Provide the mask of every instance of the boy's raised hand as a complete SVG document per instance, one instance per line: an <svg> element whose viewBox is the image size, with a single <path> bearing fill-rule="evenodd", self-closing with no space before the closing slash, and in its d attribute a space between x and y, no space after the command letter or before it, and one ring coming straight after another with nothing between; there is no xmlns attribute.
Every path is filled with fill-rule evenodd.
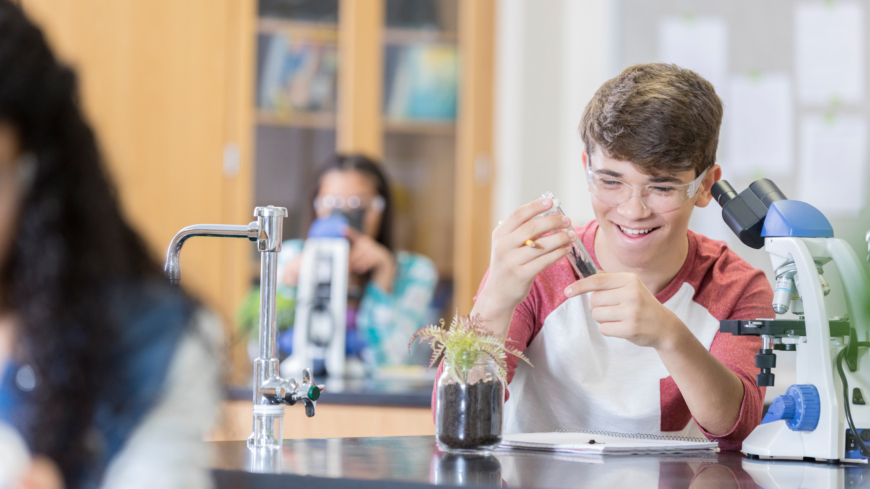
<svg viewBox="0 0 870 489"><path fill-rule="evenodd" d="M589 300L592 316L600 325L600 332L606 336L623 338L639 346L652 347L656 349L671 348L679 334L685 327L679 318L656 299L636 274L628 273L607 273L594 275L577 281L565 289L565 294L568 298L591 292Z"/></svg>
<svg viewBox="0 0 870 489"><path fill-rule="evenodd" d="M534 219L537 215L550 209L553 205L552 199L541 199L522 206L496 227L492 234L491 260L488 278L476 302L474 312L480 314L487 319L512 315L514 308L525 299L537 274L568 254L566 247L575 237L574 231L558 232L566 228L571 229L570 220L566 217L552 215ZM526 244L527 240L533 240L535 247L531 247ZM539 236L555 231L552 235L541 237Z"/></svg>

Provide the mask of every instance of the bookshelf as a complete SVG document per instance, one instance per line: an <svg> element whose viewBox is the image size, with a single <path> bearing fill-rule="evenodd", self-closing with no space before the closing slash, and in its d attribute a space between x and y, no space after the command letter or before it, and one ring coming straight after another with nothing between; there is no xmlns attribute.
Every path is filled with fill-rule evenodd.
<svg viewBox="0 0 870 489"><path fill-rule="evenodd" d="M455 122L436 120L431 121L421 120L393 119L387 118L384 121L384 130L387 133L406 134L455 135L456 126Z"/></svg>
<svg viewBox="0 0 870 489"><path fill-rule="evenodd" d="M320 17L262 15L256 20L257 50L256 152L255 181L259 187L254 190L255 199L268 199L289 208L291 217L285 237L302 237L301 215L307 196L293 199L291 190L281 193L280 186L301 191L305 185L282 183L281 174L303 179L311 175L316 164L334 150L365 153L382 161L392 181L396 202L395 247L417 252L434 259L444 288L455 298L443 304L442 315L451 315L455 306L466 312L489 261L489 238L491 231L491 181L479 179L480 161L491 162L492 78L495 0L464 2L460 0L339 0L328 13L322 3ZM261 104L265 57L263 43L267 36L282 36L291 44L334 47L337 51L335 106L306 110L295 107L267 107ZM396 88L402 77L425 82ZM306 146L280 145L282 139L298 141ZM474 55L475 64L468 64L465 56ZM433 87L441 92L425 92Z"/></svg>
<svg viewBox="0 0 870 489"><path fill-rule="evenodd" d="M335 127L336 117L334 112L320 111L322 112L288 112L284 113L259 109L256 113L256 123L259 125L319 129L330 129Z"/></svg>

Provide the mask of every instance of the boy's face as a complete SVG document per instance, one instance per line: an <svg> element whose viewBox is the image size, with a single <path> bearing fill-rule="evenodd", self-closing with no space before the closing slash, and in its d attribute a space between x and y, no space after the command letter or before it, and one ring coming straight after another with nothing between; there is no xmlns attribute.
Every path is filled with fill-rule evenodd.
<svg viewBox="0 0 870 489"><path fill-rule="evenodd" d="M630 198L621 205L614 207L604 202L596 195L592 195L593 209L610 254L626 267L634 269L647 269L662 265L661 261L669 258L685 238L691 213L695 206L706 207L712 198L710 191L711 185L721 177L721 169L717 164L708 170L699 187L698 191L675 209L665 212L653 213L642 201L640 186L648 185L677 185L691 183L697 176L693 170L670 175L677 180L670 183L663 183L642 172L633 163L607 157L596 148L592 155L592 168L597 174L606 173L608 179L617 180L636 187ZM589 156L584 150L583 156L584 170L588 170Z"/></svg>

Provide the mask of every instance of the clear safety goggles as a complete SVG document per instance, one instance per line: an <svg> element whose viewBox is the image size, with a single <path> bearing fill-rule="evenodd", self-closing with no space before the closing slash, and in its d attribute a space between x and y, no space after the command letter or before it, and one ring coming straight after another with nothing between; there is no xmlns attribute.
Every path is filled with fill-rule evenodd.
<svg viewBox="0 0 870 489"><path fill-rule="evenodd" d="M638 198L645 209L653 213L664 213L677 209L694 196L700 187L707 171L705 169L694 181L684 184L657 184L634 186L606 175L598 175L592 171L591 157L587 166L587 180L591 192L602 202L612 207L620 207L629 201L636 191Z"/></svg>
<svg viewBox="0 0 870 489"><path fill-rule="evenodd" d="M383 212L385 205L385 201L382 196L368 197L361 197L354 195L345 197L337 195L328 195L330 194L314 199L314 208L317 213L323 212L327 213L336 210L343 211L366 210L370 209L377 212Z"/></svg>

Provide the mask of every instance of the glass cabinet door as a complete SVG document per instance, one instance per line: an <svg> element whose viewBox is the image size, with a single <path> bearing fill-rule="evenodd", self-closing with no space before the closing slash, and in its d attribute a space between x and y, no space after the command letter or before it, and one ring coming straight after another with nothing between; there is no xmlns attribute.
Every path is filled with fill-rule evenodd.
<svg viewBox="0 0 870 489"><path fill-rule="evenodd" d="M256 138L255 205L273 205L287 207L289 215L284 224L284 239L303 238L310 219L311 182L316 165L335 151L338 56L338 0L260 0L258 10L257 41L257 69L255 97L256 115Z"/></svg>
<svg viewBox="0 0 870 489"><path fill-rule="evenodd" d="M396 206L395 240L397 248L416 252L431 258L438 269L439 283L430 316L430 322L453 315L452 294L454 250L454 205L456 142L456 122L459 74L457 37L458 9L457 0L386 0L384 40L384 164L392 179Z"/></svg>

